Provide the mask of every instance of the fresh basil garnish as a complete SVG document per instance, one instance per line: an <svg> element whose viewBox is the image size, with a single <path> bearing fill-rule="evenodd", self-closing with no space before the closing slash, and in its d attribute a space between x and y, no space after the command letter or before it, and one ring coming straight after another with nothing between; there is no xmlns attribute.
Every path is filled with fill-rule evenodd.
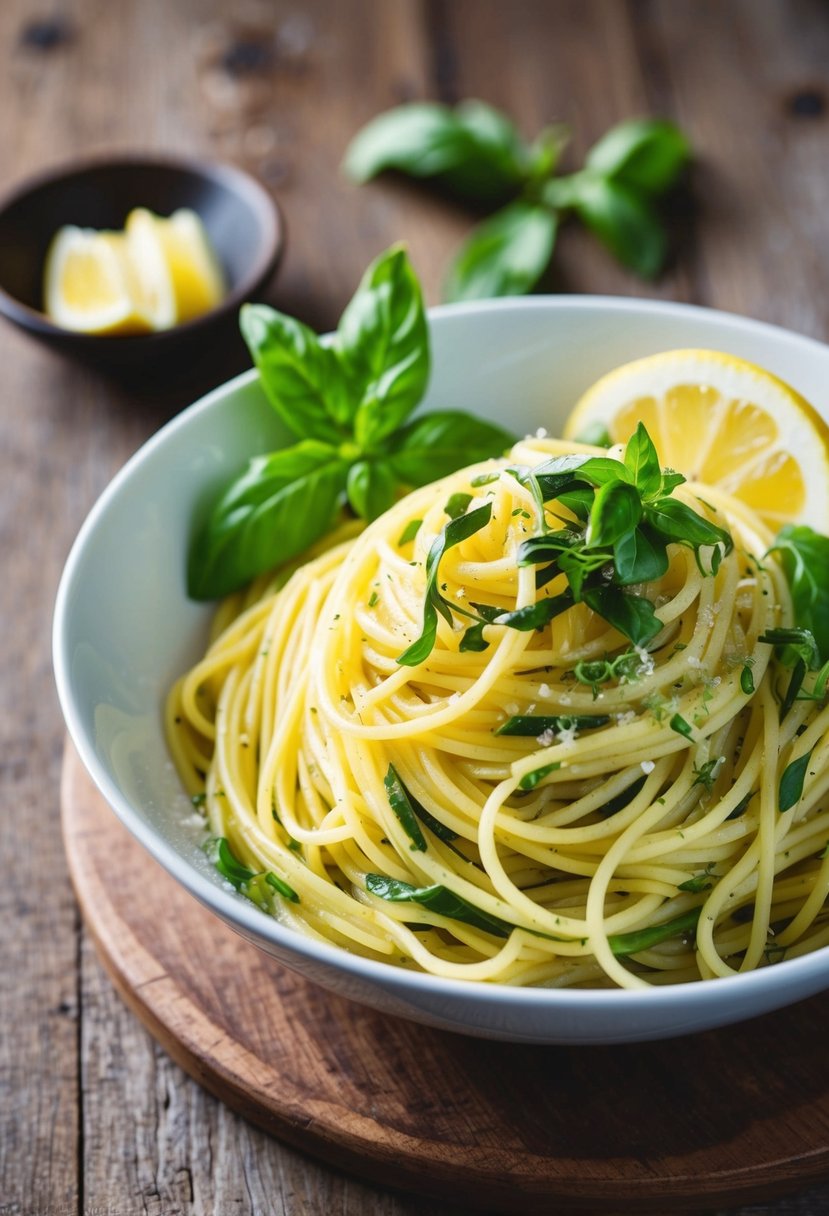
<svg viewBox="0 0 829 1216"><path fill-rule="evenodd" d="M811 749L810 751L790 762L781 775L778 793L778 808L781 813L786 812L797 804L802 796L805 779L812 753Z"/></svg>
<svg viewBox="0 0 829 1216"><path fill-rule="evenodd" d="M666 233L654 207L659 198L675 184L690 156L686 138L671 123L655 120L633 120L614 127L588 152L584 168L567 176L556 176L560 155L570 136L560 124L545 129L532 144L525 143L508 117L480 101L465 101L453 109L436 103L409 103L378 116L356 135L345 154L344 169L353 180L364 182L389 168L428 181L477 205L499 208L472 231L455 256L445 279L445 297L456 300L527 293L537 285L551 260L558 228L570 215L579 218L620 261L644 277L653 277L663 267L667 246Z"/></svg>
<svg viewBox="0 0 829 1216"><path fill-rule="evenodd" d="M369 872L366 876L366 888L371 894L391 902L414 902L439 915L465 923L501 938L506 938L515 927L485 912L440 884L419 888L400 880Z"/></svg>
<svg viewBox="0 0 829 1216"><path fill-rule="evenodd" d="M414 486L447 475L463 465L500 455L515 439L504 429L458 411L439 411L408 421L426 389L430 366L429 336L420 288L404 249L396 247L379 256L368 268L330 343L322 341L304 324L262 305L244 305L240 323L271 406L299 441L291 447L252 459L210 507L191 544L188 557L188 593L195 599L214 599L235 590L255 576L299 555L330 528L339 509L347 502L357 515L370 521L391 506L401 487Z"/></svg>
<svg viewBox="0 0 829 1216"><path fill-rule="evenodd" d="M403 665L415 666L427 659L434 646L437 630L438 612L451 624L453 619L451 608L440 592L438 584L439 565L444 553L486 526L491 517L492 503L487 503L471 512L450 521L432 543L426 562L426 593L422 631L419 637L398 657L397 662Z"/></svg>

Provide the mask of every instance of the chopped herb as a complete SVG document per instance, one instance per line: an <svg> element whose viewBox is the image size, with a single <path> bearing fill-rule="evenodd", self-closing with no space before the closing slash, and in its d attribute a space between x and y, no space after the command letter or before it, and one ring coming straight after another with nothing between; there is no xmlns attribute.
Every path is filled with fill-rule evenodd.
<svg viewBox="0 0 829 1216"><path fill-rule="evenodd" d="M397 546L402 547L415 539L423 521L420 519L412 519L407 524L397 541Z"/></svg>
<svg viewBox="0 0 829 1216"><path fill-rule="evenodd" d="M389 764L388 771L383 781L391 808L410 840L412 850L423 851L427 850L427 843L418 822L408 794L392 764Z"/></svg>
<svg viewBox="0 0 829 1216"><path fill-rule="evenodd" d="M465 923L501 938L508 937L514 926L477 908L466 900L439 884L418 888L402 881L369 872L366 876L366 888L371 894L391 902L415 902L439 915Z"/></svg>
<svg viewBox="0 0 829 1216"><path fill-rule="evenodd" d="M514 715L509 718L494 731L495 736L529 736L536 737L547 731L559 732L574 727L579 730L595 729L607 724L611 720L605 715Z"/></svg>
<svg viewBox="0 0 829 1216"><path fill-rule="evenodd" d="M806 774L812 753L812 750L790 762L782 774L779 785L778 800L778 808L781 813L788 811L798 803L802 795Z"/></svg>
<svg viewBox="0 0 829 1216"><path fill-rule="evenodd" d="M714 885L714 880L717 876L713 874L715 862L711 862L706 865L705 869L678 885L678 890L696 893L709 889Z"/></svg>
<svg viewBox="0 0 829 1216"><path fill-rule="evenodd" d="M271 871L267 871L264 876L267 884L285 898L296 903L300 902L300 898L296 891L286 882ZM291 847L298 844L296 841L291 841Z"/></svg>
<svg viewBox="0 0 829 1216"><path fill-rule="evenodd" d="M239 891L265 910L269 910L272 902L263 885L265 884L292 902L299 902L299 896L287 883L269 871L256 873L239 861L233 853L226 837L214 837L205 842L204 850L221 875Z"/></svg>
<svg viewBox="0 0 829 1216"><path fill-rule="evenodd" d="M740 686L744 694L751 695L755 692L755 685L752 671L750 666L747 664L742 667L740 678Z"/></svg>
<svg viewBox="0 0 829 1216"><path fill-rule="evenodd" d="M444 507L444 512L452 519L456 519L465 514L469 505L472 500L472 495L464 492L456 492L451 495Z"/></svg>
<svg viewBox="0 0 829 1216"><path fill-rule="evenodd" d="M679 734L689 739L693 739L693 728L680 714L676 713L672 717L669 722L670 728Z"/></svg>
<svg viewBox="0 0 829 1216"><path fill-rule="evenodd" d="M220 874L238 890L250 879L254 877L254 872L240 862L233 853L226 837L212 837L205 842L203 849Z"/></svg>
<svg viewBox="0 0 829 1216"><path fill-rule="evenodd" d="M206 793L202 792L191 796L191 801L194 806L201 807L205 805L207 797Z"/></svg>
<svg viewBox="0 0 829 1216"><path fill-rule="evenodd" d="M529 791L533 789L549 774L562 768L560 762L554 762L531 771L525 774L519 781L519 789L525 791Z"/></svg>
<svg viewBox="0 0 829 1216"><path fill-rule="evenodd" d="M705 762L699 769L695 764L693 769L694 773L694 780L691 785L703 785L708 793L712 791L717 773L722 763L723 757L718 757Z"/></svg>
<svg viewBox="0 0 829 1216"><path fill-rule="evenodd" d="M689 933L696 928L701 909L697 908L678 917L664 923L628 933L609 935L608 941L614 955L623 956L638 953L671 938Z"/></svg>

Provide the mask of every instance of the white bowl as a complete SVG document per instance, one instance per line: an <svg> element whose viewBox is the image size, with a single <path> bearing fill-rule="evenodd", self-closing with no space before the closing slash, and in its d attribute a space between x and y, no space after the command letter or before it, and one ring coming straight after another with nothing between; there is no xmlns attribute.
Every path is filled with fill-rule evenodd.
<svg viewBox="0 0 829 1216"><path fill-rule="evenodd" d="M252 455L289 441L259 387L256 372L247 373L214 391L168 424L128 462L99 500L82 529L69 558L59 590L54 625L54 661L61 704L72 739L92 777L122 822L164 867L207 907L281 962L328 989L391 1014L477 1036L525 1042L591 1044L648 1040L693 1032L747 1018L795 1002L829 986L829 948L739 977L638 991L524 989L447 980L398 969L298 936L225 887L197 847L200 836L168 755L162 732L162 704L170 682L202 651L210 609L186 599L185 556L193 511ZM682 305L599 297L537 297L439 308L431 313L434 371L425 408L463 408L500 421L520 434L544 426L554 434L577 396L597 377L629 359L676 347L707 347L733 352L777 372L829 417L829 347L777 328L722 313Z"/></svg>

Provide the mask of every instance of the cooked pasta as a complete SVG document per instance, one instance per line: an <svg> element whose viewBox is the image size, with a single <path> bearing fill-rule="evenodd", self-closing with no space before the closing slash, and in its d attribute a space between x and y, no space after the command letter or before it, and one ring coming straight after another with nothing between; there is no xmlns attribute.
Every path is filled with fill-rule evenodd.
<svg viewBox="0 0 829 1216"><path fill-rule="evenodd" d="M230 880L286 926L374 959L446 977L516 985L636 987L728 976L829 944L829 710L821 700L796 700L782 717L778 705L786 673L764 635L793 623L790 592L777 560L762 560L773 538L753 512L710 486L681 485L675 497L729 528L735 547L707 569L688 546L671 545L669 570L645 589L658 617L659 633L637 647L583 602L534 629L519 629L492 618L526 608L559 591L562 575L539 587L534 566L517 564L517 551L549 510L511 471L574 448L552 440L526 440L506 460L468 469L411 493L362 532L347 524L290 571L257 582L221 605L207 654L172 689L166 715L171 750L189 793L204 806L210 831L224 842ZM469 513L489 503L488 522L442 554L437 575L442 603L432 652L414 665L399 661L421 632L429 571L453 495ZM490 621L467 635L469 605Z"/></svg>

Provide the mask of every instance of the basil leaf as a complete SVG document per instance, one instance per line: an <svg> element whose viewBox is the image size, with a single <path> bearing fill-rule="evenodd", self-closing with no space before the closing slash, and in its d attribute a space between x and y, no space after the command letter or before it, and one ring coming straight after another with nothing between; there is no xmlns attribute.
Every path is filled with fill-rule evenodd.
<svg viewBox="0 0 829 1216"><path fill-rule="evenodd" d="M590 608L601 616L635 645L644 646L662 629L662 624L656 616L653 604L646 598L635 594L616 590L610 587L586 589L583 594L583 598Z"/></svg>
<svg viewBox="0 0 829 1216"><path fill-rule="evenodd" d="M442 841L450 845L457 838L457 834L429 813L407 788L391 763L384 782L391 802L394 790L394 797L403 801L408 810ZM415 822L413 840L420 830Z"/></svg>
<svg viewBox="0 0 829 1216"><path fill-rule="evenodd" d="M812 755L812 749L790 763L784 771L779 782L778 799L778 808L781 813L788 811L798 803L802 795L805 778Z"/></svg>
<svg viewBox="0 0 829 1216"><path fill-rule="evenodd" d="M422 631L420 636L396 659L399 664L416 667L427 658L433 649L436 638L438 611L451 623L452 619L451 610L437 588L440 561L446 551L472 536L489 522L493 504L487 503L472 512L450 521L432 543L426 562L426 572L427 580Z"/></svg>
<svg viewBox="0 0 829 1216"><path fill-rule="evenodd" d="M444 511L451 519L455 519L466 513L468 507L472 500L472 495L465 492L456 492L450 496L444 506Z"/></svg>
<svg viewBox="0 0 829 1216"><path fill-rule="evenodd" d="M369 873L366 877L366 888L371 894L391 902L415 902L439 915L465 923L499 937L506 938L515 927L481 910L443 886L437 884L419 888L405 882L381 875Z"/></svg>
<svg viewBox="0 0 829 1216"><path fill-rule="evenodd" d="M468 652L482 652L489 648L489 643L483 636L483 630L487 622L483 621L475 624L466 629L459 644L459 651L463 653Z"/></svg>
<svg viewBox="0 0 829 1216"><path fill-rule="evenodd" d="M611 481L631 482L630 474L622 463L607 457L592 457L576 454L551 458L529 471L523 471L519 478L523 484L535 481L545 502L558 498L562 493L569 493L582 484L600 486Z"/></svg>
<svg viewBox="0 0 829 1216"><path fill-rule="evenodd" d="M641 420L636 430L627 443L624 458L624 462L631 475L636 486L643 498L653 497L659 493L663 480L663 476L655 446Z"/></svg>
<svg viewBox="0 0 829 1216"><path fill-rule="evenodd" d="M662 471L662 475L660 491L660 496L667 496L671 495L674 489L680 485L686 483L686 476L667 468Z"/></svg>
<svg viewBox="0 0 829 1216"><path fill-rule="evenodd" d="M226 837L214 837L205 842L203 849L220 874L238 890L246 883L255 876L254 872L238 860L233 853Z"/></svg>
<svg viewBox="0 0 829 1216"><path fill-rule="evenodd" d="M347 466L333 446L309 439L287 449L251 459L245 472L231 483L209 514L190 548L188 563L188 594L196 600L216 599L238 588L251 578L297 556L330 528L346 484Z"/></svg>
<svg viewBox="0 0 829 1216"><path fill-rule="evenodd" d="M298 894L287 882L276 875L271 871L267 871L264 876L265 882L279 894L292 902L298 903L301 902Z"/></svg>
<svg viewBox="0 0 829 1216"><path fill-rule="evenodd" d="M712 888L718 876L713 873L715 863L711 862L706 865L704 870L693 875L687 880L679 884L677 889L681 891L685 891L693 893L699 893L705 890Z"/></svg>
<svg viewBox="0 0 829 1216"><path fill-rule="evenodd" d="M540 767L525 774L519 781L518 788L523 791L529 791L535 788L547 776L561 768L561 762L555 761Z"/></svg>
<svg viewBox="0 0 829 1216"><path fill-rule="evenodd" d="M694 547L723 544L727 553L733 549L733 540L726 530L710 522L678 499L670 498L660 498L654 502L646 505L644 510L647 521L667 539Z"/></svg>
<svg viewBox="0 0 829 1216"><path fill-rule="evenodd" d="M644 278L654 278L661 270L666 256L667 242L663 227L647 201L618 181L589 174L579 174L574 204L575 210L581 219L620 262Z"/></svg>
<svg viewBox="0 0 829 1216"><path fill-rule="evenodd" d="M690 149L687 141L678 128L669 122L654 120L631 120L611 128L588 152L585 162L586 167L605 176L613 178L633 190L655 195L663 192L672 186L689 159Z"/></svg>
<svg viewBox="0 0 829 1216"><path fill-rule="evenodd" d="M513 125L508 118L484 103L471 101L460 104L455 110L436 103L414 103L398 107L376 117L359 132L347 149L343 166L351 179L363 183L384 170L397 170L422 179L433 179L450 192L477 203L498 203L517 193L527 174L527 153Z"/></svg>
<svg viewBox="0 0 829 1216"><path fill-rule="evenodd" d="M427 843L418 822L408 794L392 764L389 765L384 783L389 803L393 812L411 841L411 850L426 851Z"/></svg>
<svg viewBox="0 0 829 1216"><path fill-rule="evenodd" d="M618 582L622 585L649 582L661 577L667 572L670 563L667 552L667 542L645 524L640 524L634 530L620 538L614 546L614 566Z"/></svg>
<svg viewBox="0 0 829 1216"><path fill-rule="evenodd" d="M589 486L575 488L565 493L559 493L557 500L559 504L569 509L577 519L586 523L589 517L595 497L595 491Z"/></svg>
<svg viewBox="0 0 829 1216"><path fill-rule="evenodd" d="M601 548L613 546L617 541L635 528L642 516L642 502L637 488L621 480L608 482L600 486L596 493L588 524L587 532L584 543L586 548Z"/></svg>
<svg viewBox="0 0 829 1216"><path fill-rule="evenodd" d="M617 956L631 955L650 948L661 942L683 934L689 933L696 928L701 912L701 908L696 908L680 916L660 924L622 934L609 934L608 941L613 954Z"/></svg>
<svg viewBox="0 0 829 1216"><path fill-rule="evenodd" d="M645 775L634 780L631 784L598 808L598 813L605 817L609 817L628 806L641 791L647 779Z"/></svg>
<svg viewBox="0 0 829 1216"><path fill-rule="evenodd" d="M387 510L395 501L397 480L393 472L385 463L363 460L358 460L348 470L346 489L348 501L358 516L369 521L373 520Z"/></svg>
<svg viewBox="0 0 829 1216"><path fill-rule="evenodd" d="M829 537L822 535L806 525L786 525L781 529L770 552L779 552L785 574L791 590L796 624L809 630L815 639L821 663L829 659Z"/></svg>
<svg viewBox="0 0 829 1216"><path fill-rule="evenodd" d="M607 724L610 720L607 715L515 715L510 717L493 732L496 736L509 736L536 737L548 730L556 732L573 727L579 730L596 729Z"/></svg>
<svg viewBox="0 0 829 1216"><path fill-rule="evenodd" d="M535 286L546 269L552 256L557 226L557 214L548 208L520 200L510 204L477 226L461 246L450 266L444 287L444 299L456 301L524 294Z"/></svg>
<svg viewBox="0 0 829 1216"><path fill-rule="evenodd" d="M582 544L583 540L581 533L571 529L566 528L559 530L528 538L519 545L517 557L519 566L538 564L550 561L556 561L562 553Z"/></svg>
<svg viewBox="0 0 829 1216"><path fill-rule="evenodd" d="M689 723L679 714L675 713L670 720L669 725L672 730L677 733L690 740L693 740L693 729Z"/></svg>
<svg viewBox="0 0 829 1216"><path fill-rule="evenodd" d="M415 487L440 479L465 466L502 455L515 441L515 435L495 424L487 422L460 411L435 411L423 415L404 426L394 437L394 447L387 457L389 465L401 481Z"/></svg>
<svg viewBox="0 0 829 1216"><path fill-rule="evenodd" d="M412 519L407 524L397 541L397 546L402 547L414 540L418 533L422 524L422 519Z"/></svg>
<svg viewBox="0 0 829 1216"><path fill-rule="evenodd" d="M569 589L556 596L543 599L521 608L498 614L493 623L524 632L541 629L554 618L570 608L574 601L573 593Z"/></svg>
<svg viewBox="0 0 829 1216"><path fill-rule="evenodd" d="M376 258L367 269L354 295L341 316L337 334L337 349L357 404L353 420L355 441L362 449L377 444L398 428L424 395L430 372L429 339L420 286L404 249L394 246Z"/></svg>
<svg viewBox="0 0 829 1216"><path fill-rule="evenodd" d="M297 320L264 305L244 303L240 312L240 327L260 376L262 387L270 403L289 430L300 438L314 438L326 441L345 436L354 411L354 403L349 383L334 348L322 344L314 332Z"/></svg>

